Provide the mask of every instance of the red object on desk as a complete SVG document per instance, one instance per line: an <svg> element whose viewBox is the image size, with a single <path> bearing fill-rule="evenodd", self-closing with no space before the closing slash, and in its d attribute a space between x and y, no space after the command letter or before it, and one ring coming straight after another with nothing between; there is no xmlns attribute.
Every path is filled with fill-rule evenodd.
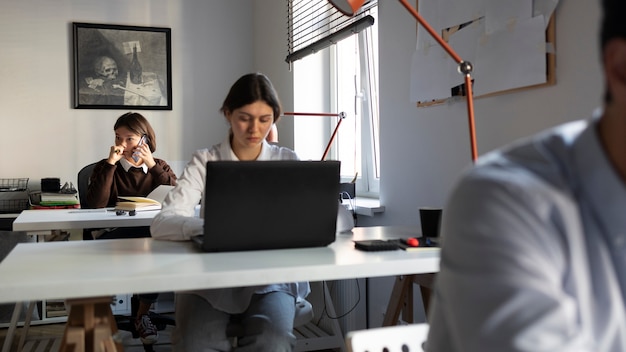
<svg viewBox="0 0 626 352"><path fill-rule="evenodd" d="M406 244L411 247L418 247L419 245L419 240L417 238L411 237L413 238L409 238L406 240Z"/></svg>

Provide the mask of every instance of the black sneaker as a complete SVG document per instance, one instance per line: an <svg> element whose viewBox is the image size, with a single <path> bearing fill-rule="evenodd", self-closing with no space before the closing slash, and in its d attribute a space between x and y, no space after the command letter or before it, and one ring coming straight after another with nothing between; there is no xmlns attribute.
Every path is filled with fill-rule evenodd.
<svg viewBox="0 0 626 352"><path fill-rule="evenodd" d="M142 315L135 319L135 328L143 344L154 344L158 339L158 331L156 326L152 322L148 315Z"/></svg>

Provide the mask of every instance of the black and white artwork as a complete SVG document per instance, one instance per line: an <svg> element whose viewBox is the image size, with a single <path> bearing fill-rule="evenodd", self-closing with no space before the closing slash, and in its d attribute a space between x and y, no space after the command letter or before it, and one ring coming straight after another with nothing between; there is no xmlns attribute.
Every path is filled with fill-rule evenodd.
<svg viewBox="0 0 626 352"><path fill-rule="evenodd" d="M167 28L129 26L87 23L73 23L74 75L74 108L83 109L125 109L172 110L171 87L171 30Z"/></svg>

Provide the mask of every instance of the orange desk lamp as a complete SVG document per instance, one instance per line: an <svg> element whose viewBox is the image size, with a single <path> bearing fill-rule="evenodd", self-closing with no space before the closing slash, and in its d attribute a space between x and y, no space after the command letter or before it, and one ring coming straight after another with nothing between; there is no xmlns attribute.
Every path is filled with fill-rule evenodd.
<svg viewBox="0 0 626 352"><path fill-rule="evenodd" d="M471 63L462 59L450 46L410 4L405 0L399 0L402 5L410 12L417 21L459 65L458 68L459 73L463 74L465 83L467 107L471 153L472 161L477 160L477 150L475 132L474 110L473 99L471 74L473 67ZM365 2L365 0L329 0L330 3L339 11L348 16L353 16Z"/></svg>
<svg viewBox="0 0 626 352"><path fill-rule="evenodd" d="M325 150L321 159L323 161L325 160L329 152L331 146L335 138L339 128L343 120L346 116L346 112L334 113L317 113L295 112L284 112L283 115L290 116L311 116L334 117L339 117L338 121L327 145L326 146Z"/></svg>

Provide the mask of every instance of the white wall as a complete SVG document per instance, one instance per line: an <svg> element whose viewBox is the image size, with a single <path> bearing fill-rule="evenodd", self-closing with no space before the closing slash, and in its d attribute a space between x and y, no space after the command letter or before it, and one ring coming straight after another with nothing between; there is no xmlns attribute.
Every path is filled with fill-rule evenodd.
<svg viewBox="0 0 626 352"><path fill-rule="evenodd" d="M265 73L271 80L280 97L283 107L283 111L294 111L293 74L285 60L287 53L287 35L286 31L287 19L287 5L286 0L264 0L260 1L253 1L254 23L254 70ZM293 148L294 144L293 131L294 121L293 117L283 117L277 124L280 144Z"/></svg>
<svg viewBox="0 0 626 352"><path fill-rule="evenodd" d="M188 160L193 151L221 141L226 131L226 123L218 111L231 84L239 76L252 70L254 61L253 12L250 8L252 0L220 1L190 0L171 1L167 0L71 0L59 1L36 0L15 1L11 0L0 4L0 102L0 178L30 177L30 188L38 189L42 177L59 177L63 181L75 181L78 170L86 164L106 157L114 136L112 128L116 118L127 110L72 109L72 22L86 22L146 26L170 27L172 31L172 53L173 111L141 111L150 121L157 133L158 147L155 155L172 163Z"/></svg>
<svg viewBox="0 0 626 352"><path fill-rule="evenodd" d="M394 1L380 1L380 78L381 104L381 198L387 209L379 221L386 224L418 224L417 208L426 205L442 206L451 186L463 168L471 164L465 102L429 108L417 108L409 99L409 74L411 55L415 48L415 22L406 10ZM597 37L598 9L597 1L569 0L560 2L556 14L557 32L556 36L557 82L555 86L528 90L523 92L476 100L475 106L478 152L482 154L516 139L565 121L587 117L601 101L602 83L599 65Z"/></svg>

